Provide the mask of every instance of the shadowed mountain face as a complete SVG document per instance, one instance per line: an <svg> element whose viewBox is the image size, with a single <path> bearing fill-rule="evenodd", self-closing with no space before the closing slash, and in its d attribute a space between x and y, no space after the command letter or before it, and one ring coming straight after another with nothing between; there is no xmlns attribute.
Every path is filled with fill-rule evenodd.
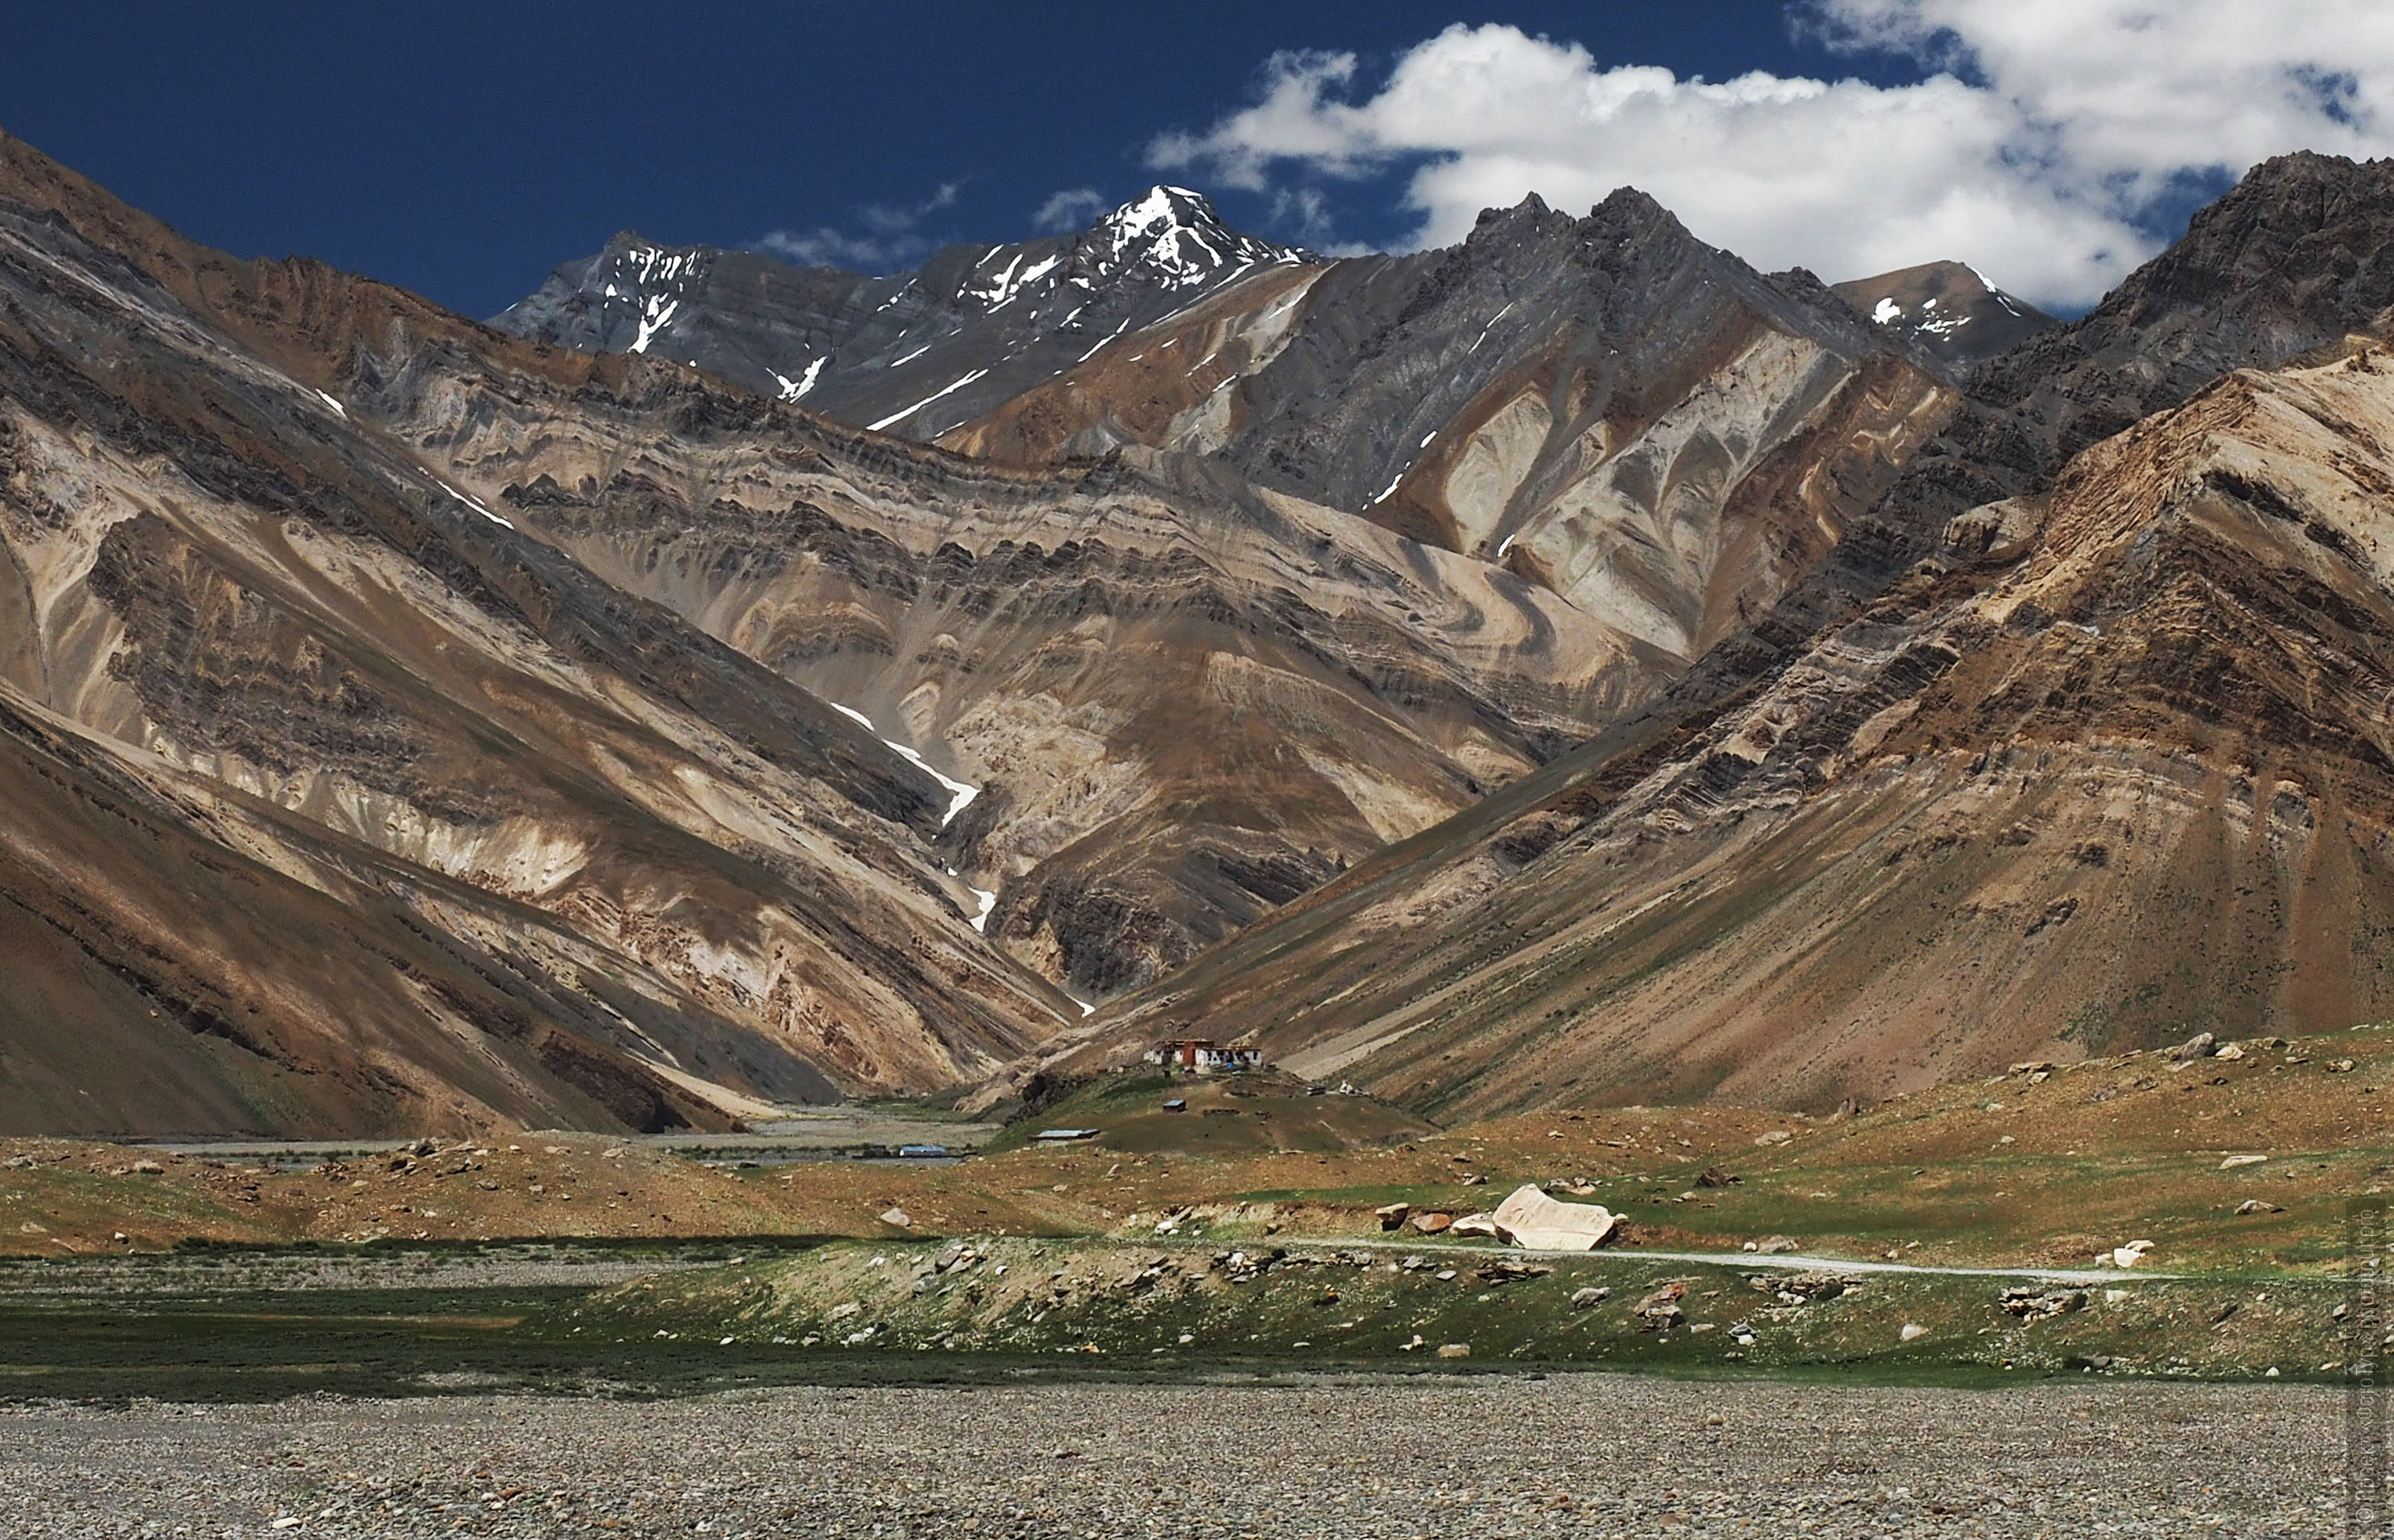
<svg viewBox="0 0 2394 1540"><path fill-rule="evenodd" d="M1344 1075L1422 1109L1467 1113L1572 1100L1638 1101L1703 1095L1825 1107L2024 1060L2117 1051L2191 1033L2336 1029L2394 1007L2394 977L2376 942L2394 914L2394 363L2348 334L2387 334L2382 257L2394 232L2393 166L2296 159L2267 165L2085 321L2038 339L1973 376L1969 406L2027 454L1975 471L2019 494L1953 509L1955 480L1907 475L1873 519L1906 559L1873 585L1849 539L1825 568L1848 586L1818 631L1784 643L1758 631L1718 652L1647 711L1266 921L1079 1038L1084 1062L1161 1035L1258 1031L1269 1051L1307 1073ZM2059 462L2094 414L2177 398L2181 403ZM2257 357L2269 365L2190 387L2203 360ZM2261 288L2220 279L2261 264L2281 277Z"/></svg>
<svg viewBox="0 0 2394 1540"><path fill-rule="evenodd" d="M540 289L493 321L514 335L570 349L638 353L692 364L759 392L864 426L927 440L1080 362L1108 339L1149 325L1254 271L1303 266L1310 257L1230 230L1201 195L1161 185L1079 233L1011 245L947 247L918 270L883 277L795 266L759 253L659 246L626 231L593 257L561 266Z"/></svg>

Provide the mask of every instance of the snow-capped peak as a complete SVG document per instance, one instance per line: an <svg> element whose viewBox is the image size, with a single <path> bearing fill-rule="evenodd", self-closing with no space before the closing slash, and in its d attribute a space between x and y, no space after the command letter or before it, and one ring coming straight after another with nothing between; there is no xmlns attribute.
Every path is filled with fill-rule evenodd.
<svg viewBox="0 0 2394 1540"><path fill-rule="evenodd" d="M1108 277L1135 272L1173 288L1211 281L1229 272L1297 257L1299 253L1238 233L1224 224L1204 196L1185 188L1159 184L1099 219L1081 240L1082 257L1096 276Z"/></svg>
<svg viewBox="0 0 2394 1540"><path fill-rule="evenodd" d="M627 324L634 335L625 346L630 352L644 353L684 308L684 302L702 285L717 254L708 248L673 248L653 244L627 232L616 237L591 265L581 284L583 291L598 299L602 313L618 325Z"/></svg>

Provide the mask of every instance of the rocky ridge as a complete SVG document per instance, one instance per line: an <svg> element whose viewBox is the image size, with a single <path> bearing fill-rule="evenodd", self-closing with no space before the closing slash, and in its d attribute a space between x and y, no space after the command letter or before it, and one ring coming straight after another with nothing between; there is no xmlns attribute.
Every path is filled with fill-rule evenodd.
<svg viewBox="0 0 2394 1540"><path fill-rule="evenodd" d="M492 320L498 329L559 347L636 353L695 365L756 391L882 431L927 440L1085 359L1110 338L1141 329L1250 272L1306 265L1309 255L1231 230L1200 194L1161 184L1078 233L1006 245L951 245L916 270L881 277L791 264L760 252L666 246L624 231L594 257L562 265L539 290Z"/></svg>

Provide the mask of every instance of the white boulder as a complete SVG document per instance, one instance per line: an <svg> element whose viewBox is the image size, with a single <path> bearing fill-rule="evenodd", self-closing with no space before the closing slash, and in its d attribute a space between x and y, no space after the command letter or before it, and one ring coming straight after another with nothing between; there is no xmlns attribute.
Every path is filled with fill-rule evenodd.
<svg viewBox="0 0 2394 1540"><path fill-rule="evenodd" d="M1592 1251L1615 1237L1620 1220L1600 1204L1568 1203L1554 1198L1532 1183L1517 1188L1490 1216L1502 1240L1522 1247L1541 1250Z"/></svg>

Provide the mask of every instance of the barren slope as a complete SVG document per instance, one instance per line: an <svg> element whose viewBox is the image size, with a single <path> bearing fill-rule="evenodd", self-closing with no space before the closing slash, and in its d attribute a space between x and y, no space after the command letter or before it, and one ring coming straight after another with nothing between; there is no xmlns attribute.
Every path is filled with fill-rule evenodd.
<svg viewBox="0 0 2394 1540"><path fill-rule="evenodd" d="M949 793L836 711L663 611L608 586L415 460L329 394L424 345L510 348L568 389L579 362L528 350L398 294L306 264L239 264L192 246L9 139L0 144L0 700L27 765L74 749L74 774L32 778L0 826L24 885L11 888L29 968L0 1033L20 1062L55 1067L120 1054L126 1063L67 1115L53 1092L22 1091L6 1112L34 1125L255 1129L406 1125L429 1099L474 1120L608 1121L580 1083L644 1086L630 1122L687 1100L718 1119L743 1096L821 1097L838 1087L932 1086L980 1070L1052 1031L1067 1003L966 928L970 894L928 855ZM266 923L188 924L210 901L156 862L66 853L59 839L100 829L41 810L136 796L148 805L120 837L165 847L282 874L269 910L324 940L332 974L286 968ZM133 1093L133 1083L178 1084L184 1029L234 1045L183 1092ZM335 1078L268 1094L294 1063ZM562 1067L585 1054L609 1067L597 1076Z"/></svg>
<svg viewBox="0 0 2394 1540"><path fill-rule="evenodd" d="M1412 1105L1440 1111L1706 1095L1817 1107L2036 1056L2065 1058L2211 1030L2326 1030L2385 1012L2394 985L2377 942L2394 918L2394 783L2387 715L2394 629L2394 373L2365 349L2325 367L2243 374L2077 458L2051 492L1987 506L1949 520L1930 557L1774 671L1695 678L1672 699L1243 937L1098 1032L1094 1058L1181 1029L1229 1037L1249 1030L1300 1072L1343 1074ZM2241 293L2224 316L2175 312L2164 354L2204 357L2247 332ZM2350 287L2281 337L2317 336ZM2211 323L2229 340L2190 344ZM2344 168L2367 186L2380 168Z"/></svg>

